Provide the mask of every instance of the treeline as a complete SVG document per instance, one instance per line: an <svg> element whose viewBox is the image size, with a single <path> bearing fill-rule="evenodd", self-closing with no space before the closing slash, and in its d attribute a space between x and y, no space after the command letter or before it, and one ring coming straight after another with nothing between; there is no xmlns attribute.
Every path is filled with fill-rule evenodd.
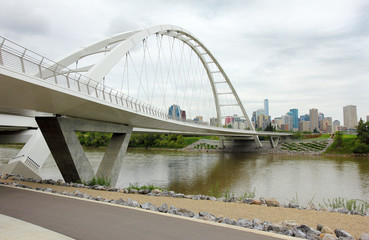
<svg viewBox="0 0 369 240"><path fill-rule="evenodd" d="M185 143L184 136L180 135L150 134L132 134L129 144L129 147L143 147L147 148L151 147L160 148L182 148L186 146Z"/></svg>
<svg viewBox="0 0 369 240"><path fill-rule="evenodd" d="M184 138L182 135L148 134L132 134L129 143L129 147L143 147L148 148L152 147L159 148L182 148L186 146ZM112 135L111 133L87 132L76 132L77 136L81 144L81 145L91 147L103 147L108 146L110 139Z"/></svg>

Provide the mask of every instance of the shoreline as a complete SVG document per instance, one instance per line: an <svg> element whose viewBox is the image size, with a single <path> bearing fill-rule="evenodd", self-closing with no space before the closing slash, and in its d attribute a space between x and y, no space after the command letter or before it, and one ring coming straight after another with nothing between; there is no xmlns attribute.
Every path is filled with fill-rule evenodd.
<svg viewBox="0 0 369 240"><path fill-rule="evenodd" d="M71 184L69 186L61 181L53 182L50 180L45 180L40 183L16 180L18 178L13 176L6 179L0 179L3 184L18 185L21 187L29 187L38 190L80 197L90 196L93 200L110 202L112 203L120 199L125 200L122 202L133 201L139 203L136 207L145 205L149 206L153 205L158 207L167 203L168 207L175 206L177 210L182 209L186 212L209 214L210 218L214 220L216 218L222 222L234 225L241 218L250 222L258 222L257 227L260 228L265 225L279 227L283 225L282 223L288 221L295 226L306 225L311 229L316 231L318 224L332 229L341 229L348 232L357 239L365 233L369 234L369 216L349 215L336 212L328 212L304 209L290 208L279 206L246 203L242 201L227 202L212 200L204 200L199 196L198 200L193 199L193 195L176 194L172 196L163 196L159 194L139 194L138 191L134 193L127 193L125 190L119 189L106 188L101 186L88 187L81 184ZM159 193L161 190L153 190Z"/></svg>

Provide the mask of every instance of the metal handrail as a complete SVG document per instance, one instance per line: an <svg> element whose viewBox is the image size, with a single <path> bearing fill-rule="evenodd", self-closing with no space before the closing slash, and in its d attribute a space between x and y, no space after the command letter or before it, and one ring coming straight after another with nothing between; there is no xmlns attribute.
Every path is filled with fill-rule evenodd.
<svg viewBox="0 0 369 240"><path fill-rule="evenodd" d="M51 81L58 86L62 86L75 91L89 96L93 96L101 100L124 107L128 108L136 112L141 112L148 115L152 115L155 117L160 117L168 120L169 118L165 111L133 98L120 91L110 88L98 82L57 63L12 41L0 36L0 65L11 68L24 73L37 77L46 81ZM148 106L156 112L161 114L153 114L153 112L145 111ZM130 98L130 104L126 101ZM125 99L126 104L125 105L123 99Z"/></svg>

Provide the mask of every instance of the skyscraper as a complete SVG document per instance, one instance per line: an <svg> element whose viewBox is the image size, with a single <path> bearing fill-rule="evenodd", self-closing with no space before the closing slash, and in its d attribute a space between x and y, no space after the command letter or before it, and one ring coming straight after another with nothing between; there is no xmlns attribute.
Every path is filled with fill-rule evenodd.
<svg viewBox="0 0 369 240"><path fill-rule="evenodd" d="M264 102L264 112L266 116L270 116L269 113L269 103L268 99L265 99Z"/></svg>
<svg viewBox="0 0 369 240"><path fill-rule="evenodd" d="M293 128L297 128L299 127L298 122L298 109L290 109L290 113L292 113L291 115L293 118Z"/></svg>
<svg viewBox="0 0 369 240"><path fill-rule="evenodd" d="M356 127L358 123L357 116L357 110L355 105L348 105L343 107L343 111L344 125L346 127L349 129L357 128Z"/></svg>
<svg viewBox="0 0 369 240"><path fill-rule="evenodd" d="M309 110L310 120L309 130L312 131L314 131L314 129L318 130L319 128L318 113L318 109L317 109L314 108Z"/></svg>

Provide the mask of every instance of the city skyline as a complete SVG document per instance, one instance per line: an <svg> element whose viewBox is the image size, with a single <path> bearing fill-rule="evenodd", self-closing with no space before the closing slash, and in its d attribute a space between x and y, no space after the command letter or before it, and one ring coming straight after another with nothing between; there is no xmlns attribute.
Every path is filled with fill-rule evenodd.
<svg viewBox="0 0 369 240"><path fill-rule="evenodd" d="M335 119L343 122L342 106L356 105L358 119L368 116L368 100L369 84L364 84L369 78L368 66L369 58L369 30L368 17L369 3L364 0L340 1L328 0L323 2L316 0L301 3L291 0L286 0L277 4L271 0L249 1L157 1L153 2L145 0L138 2L123 1L81 0L77 2L34 0L1 1L0 6L3 11L0 20L1 35L49 58L56 59L74 50L118 33L164 24L171 24L181 26L192 33L206 45L219 62L234 86L249 116L256 109L263 108L263 100L269 98L269 115L278 116L293 108L298 109L301 114L308 113L309 109L316 108ZM146 8L151 11L141 11Z"/></svg>

